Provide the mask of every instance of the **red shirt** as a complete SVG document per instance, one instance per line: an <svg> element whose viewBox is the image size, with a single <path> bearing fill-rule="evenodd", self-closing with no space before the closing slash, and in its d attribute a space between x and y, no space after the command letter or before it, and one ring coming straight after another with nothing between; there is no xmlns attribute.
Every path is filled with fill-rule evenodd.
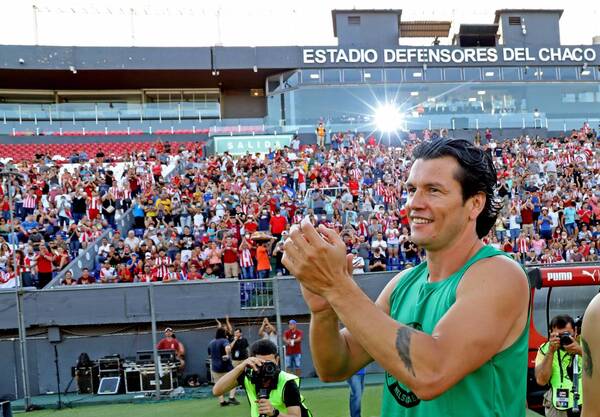
<svg viewBox="0 0 600 417"><path fill-rule="evenodd" d="M188 275L188 280L201 280L203 279L201 274L200 273L196 271L197 272L189 272Z"/></svg>
<svg viewBox="0 0 600 417"><path fill-rule="evenodd" d="M357 180L355 179L351 179L349 182L349 187L350 191L353 196L357 196L359 192L359 184Z"/></svg>
<svg viewBox="0 0 600 417"><path fill-rule="evenodd" d="M258 225L257 223L252 221L249 221L244 224L245 231L248 233L253 233L257 231Z"/></svg>
<svg viewBox="0 0 600 417"><path fill-rule="evenodd" d="M303 338L303 332L297 328L294 330L289 329L284 332L284 337L288 340L295 340ZM286 355L301 354L301 341L299 342L295 342L293 346L289 345L286 345Z"/></svg>
<svg viewBox="0 0 600 417"><path fill-rule="evenodd" d="M38 272L44 273L48 273L52 272L53 268L53 260L48 260L44 255L40 254L37 261L37 266ZM54 257L50 254L49 256L53 259Z"/></svg>
<svg viewBox="0 0 600 417"><path fill-rule="evenodd" d="M526 225L534 223L533 222L533 210L532 210L528 208L523 208L521 211L522 224Z"/></svg>
<svg viewBox="0 0 600 417"><path fill-rule="evenodd" d="M238 260L238 249L233 246L228 248L226 247L224 248L223 253L223 262L226 263L236 263Z"/></svg>
<svg viewBox="0 0 600 417"><path fill-rule="evenodd" d="M278 235L282 233L286 228L287 223L287 219L283 216L279 215L274 215L276 216L271 217L270 221L271 231L272 234L276 234Z"/></svg>
<svg viewBox="0 0 600 417"><path fill-rule="evenodd" d="M152 171L153 175L157 175L155 176L161 175L162 171L162 168L160 164L157 164L152 167Z"/></svg>
<svg viewBox="0 0 600 417"><path fill-rule="evenodd" d="M577 213L579 216L581 222L589 225L591 218L592 213L590 210L586 209L581 209L577 211Z"/></svg>

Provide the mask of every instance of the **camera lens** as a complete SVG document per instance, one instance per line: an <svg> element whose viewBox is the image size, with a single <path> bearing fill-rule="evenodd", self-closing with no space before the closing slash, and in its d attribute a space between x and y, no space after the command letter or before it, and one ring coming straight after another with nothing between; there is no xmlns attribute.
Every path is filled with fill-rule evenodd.
<svg viewBox="0 0 600 417"><path fill-rule="evenodd" d="M560 343L561 347L564 347L570 345L573 341L573 340L570 333L568 332L564 332L559 335L560 339Z"/></svg>

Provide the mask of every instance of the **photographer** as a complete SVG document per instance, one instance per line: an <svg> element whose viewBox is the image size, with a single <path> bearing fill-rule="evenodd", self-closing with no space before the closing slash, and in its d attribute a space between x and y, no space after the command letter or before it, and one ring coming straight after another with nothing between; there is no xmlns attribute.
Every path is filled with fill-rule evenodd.
<svg viewBox="0 0 600 417"><path fill-rule="evenodd" d="M250 348L250 356L216 382L213 388L213 395L219 396L239 385L243 386L250 402L251 412L252 417L266 416L271 417L311 417L312 415L304 403L304 399L300 393L299 388L300 381L297 376L280 370L278 365L279 359L276 346L270 340L262 339L253 343Z"/></svg>
<svg viewBox="0 0 600 417"><path fill-rule="evenodd" d="M553 318L550 323L551 332L549 341L540 346L535 363L535 375L537 383L542 386L550 384L550 389L544 396L545 415L549 417L557 417L578 416L580 412L574 412L573 373L574 358L576 358L579 371L583 362L581 361L582 349L576 339L576 326L573 318L567 315L560 315ZM582 404L581 386L581 372L578 372L578 378L579 408Z"/></svg>

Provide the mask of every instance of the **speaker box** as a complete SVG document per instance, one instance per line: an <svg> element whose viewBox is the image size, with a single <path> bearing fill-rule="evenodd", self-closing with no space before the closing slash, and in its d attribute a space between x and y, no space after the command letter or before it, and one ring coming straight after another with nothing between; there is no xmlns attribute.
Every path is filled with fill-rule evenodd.
<svg viewBox="0 0 600 417"><path fill-rule="evenodd" d="M82 368L77 368L76 371L78 390L79 394L95 394L99 385L99 374L98 367L84 367Z"/></svg>
<svg viewBox="0 0 600 417"><path fill-rule="evenodd" d="M154 372L149 372L142 374L142 391L149 392L155 391L155 387L156 385L155 380L155 376ZM165 372L160 380L160 391L169 391L175 388L176 384L174 385L173 377L171 372Z"/></svg>
<svg viewBox="0 0 600 417"><path fill-rule="evenodd" d="M0 402L0 417L12 417L11 403L8 401L4 401Z"/></svg>
<svg viewBox="0 0 600 417"><path fill-rule="evenodd" d="M124 376L125 374L125 387L126 393L142 392L141 385L140 372L136 370L126 370Z"/></svg>

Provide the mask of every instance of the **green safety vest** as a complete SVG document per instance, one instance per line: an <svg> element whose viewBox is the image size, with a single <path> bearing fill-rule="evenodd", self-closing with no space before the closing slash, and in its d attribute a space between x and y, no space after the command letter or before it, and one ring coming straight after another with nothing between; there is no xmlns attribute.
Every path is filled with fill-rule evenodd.
<svg viewBox="0 0 600 417"><path fill-rule="evenodd" d="M274 408L278 410L282 413L287 414L287 408L283 401L283 391L285 384L292 379L300 388L300 378L295 375L282 371L280 371L276 389L270 391L269 400ZM250 403L251 411L251 417L259 417L257 402L258 398L255 386L246 375L244 378L244 388ZM312 413L306 408L304 396L300 395L301 401L301 406L308 410L308 415L312 417Z"/></svg>
<svg viewBox="0 0 600 417"><path fill-rule="evenodd" d="M550 381L552 392L552 405L558 410L563 410L572 409L574 404L573 391L572 393L573 382L569 376L567 371L572 362L573 356L560 349L553 354L552 367L552 375ZM582 358L577 354L578 367L580 371L578 380L579 405L583 405L582 374ZM541 353L545 355L548 353L549 343L545 342L539 349ZM568 393L568 397L559 394L559 390L566 390Z"/></svg>

